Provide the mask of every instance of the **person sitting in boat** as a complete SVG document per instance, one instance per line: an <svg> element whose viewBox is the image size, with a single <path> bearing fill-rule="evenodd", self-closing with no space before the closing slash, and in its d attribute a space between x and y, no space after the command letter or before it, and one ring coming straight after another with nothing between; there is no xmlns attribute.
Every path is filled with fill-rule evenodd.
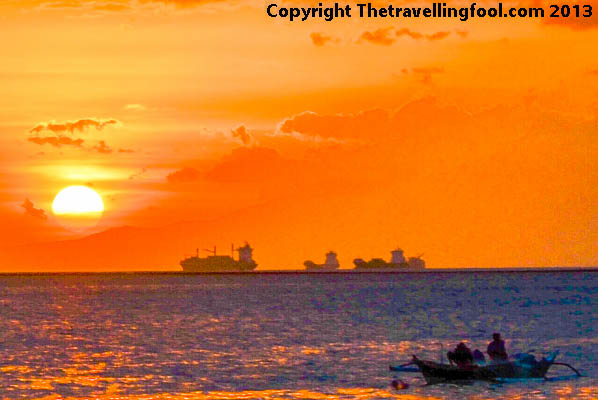
<svg viewBox="0 0 598 400"><path fill-rule="evenodd" d="M493 337L493 341L488 344L487 351L491 361L496 362L500 362L508 360L508 355L505 348L505 344L501 337L500 333L495 333L491 336Z"/></svg>
<svg viewBox="0 0 598 400"><path fill-rule="evenodd" d="M446 354L448 359L451 364L455 363L458 367L462 368L472 366L474 359L472 351L469 349L465 343L461 342L455 347L454 351L450 351Z"/></svg>
<svg viewBox="0 0 598 400"><path fill-rule="evenodd" d="M473 352L473 357L476 364L485 364L486 360L484 355L479 349L475 349Z"/></svg>

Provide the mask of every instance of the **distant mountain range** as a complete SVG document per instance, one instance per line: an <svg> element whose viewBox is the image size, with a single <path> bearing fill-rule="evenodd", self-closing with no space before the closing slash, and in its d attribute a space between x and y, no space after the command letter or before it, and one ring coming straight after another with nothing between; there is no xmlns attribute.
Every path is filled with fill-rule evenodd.
<svg viewBox="0 0 598 400"><path fill-rule="evenodd" d="M238 243L246 239L253 239L239 227L248 226L247 222L239 223L239 216L235 215L217 220L183 222L156 228L142 228L126 226L113 228L78 239L6 247L0 248L0 270L4 272L35 271L84 271L95 270L108 271L125 270L129 271L140 270L180 270L179 261L186 254L194 253L198 246L229 243L232 238L239 238ZM230 253L230 245L218 249L219 253L226 254Z"/></svg>

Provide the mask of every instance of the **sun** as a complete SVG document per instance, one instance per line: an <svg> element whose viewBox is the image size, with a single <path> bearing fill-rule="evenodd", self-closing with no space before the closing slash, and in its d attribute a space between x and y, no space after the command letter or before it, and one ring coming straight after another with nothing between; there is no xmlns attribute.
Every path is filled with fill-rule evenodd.
<svg viewBox="0 0 598 400"><path fill-rule="evenodd" d="M104 211L104 205L101 196L94 190L86 186L76 185L78 186L70 186L63 189L56 195L52 204L52 210L55 215L92 216L96 216Z"/></svg>

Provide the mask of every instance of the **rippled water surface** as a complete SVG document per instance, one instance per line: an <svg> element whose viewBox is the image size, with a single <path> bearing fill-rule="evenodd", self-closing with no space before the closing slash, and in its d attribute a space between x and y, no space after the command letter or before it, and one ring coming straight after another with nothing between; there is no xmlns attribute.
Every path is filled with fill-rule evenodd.
<svg viewBox="0 0 598 400"><path fill-rule="evenodd" d="M0 276L0 399L73 399L295 399L468 398L475 399L508 398L598 398L598 273L590 272L511 273L334 274L178 275L90 275ZM461 340L484 350L492 331L502 332L510 352L533 350L539 355L548 350L560 349L559 361L570 362L587 376L577 379L520 382L498 385L479 382L470 386L438 385L424 387L422 376L404 373L399 377L411 385L408 389L396 391L389 385L396 375L388 371L388 365L404 362L413 354L434 360ZM554 367L551 376L568 376L572 372L562 367Z"/></svg>

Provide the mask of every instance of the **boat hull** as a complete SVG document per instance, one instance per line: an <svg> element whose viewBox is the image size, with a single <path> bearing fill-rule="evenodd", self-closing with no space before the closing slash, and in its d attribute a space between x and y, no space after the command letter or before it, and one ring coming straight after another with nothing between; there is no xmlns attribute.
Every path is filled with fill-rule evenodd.
<svg viewBox="0 0 598 400"><path fill-rule="evenodd" d="M333 265L317 264L309 262L304 263L306 271L311 272L329 272L336 271L340 268L339 267L338 265Z"/></svg>
<svg viewBox="0 0 598 400"><path fill-rule="evenodd" d="M353 261L355 266L354 269L356 271L373 271L377 272L394 271L405 271L414 272L421 271L425 270L425 263L410 263L406 262L402 263L390 263L380 259L375 259L368 261L364 261L360 259L357 259Z"/></svg>
<svg viewBox="0 0 598 400"><path fill-rule="evenodd" d="M340 266L336 257L336 253L332 252L326 253L326 263L322 264L317 264L310 260L305 261L304 264L306 271L311 272L329 272L338 270Z"/></svg>
<svg viewBox="0 0 598 400"><path fill-rule="evenodd" d="M227 259L211 260L210 258L206 259L200 259L196 257L194 257L181 261L180 264L184 272L195 273L214 273L237 272L249 272L255 270L257 266L256 262L251 263L233 260L232 258Z"/></svg>
<svg viewBox="0 0 598 400"><path fill-rule="evenodd" d="M330 268L332 267L313 267L309 268L309 267L305 269L308 272L332 272L337 271L340 269L336 267Z"/></svg>
<svg viewBox="0 0 598 400"><path fill-rule="evenodd" d="M412 361L418 367L428 384L441 383L455 381L472 381L476 380L489 381L498 381L504 379L521 379L544 378L553 361L544 359L533 364L526 364L515 361L479 366L473 365L470 367L463 368L452 365L423 360L414 357Z"/></svg>

